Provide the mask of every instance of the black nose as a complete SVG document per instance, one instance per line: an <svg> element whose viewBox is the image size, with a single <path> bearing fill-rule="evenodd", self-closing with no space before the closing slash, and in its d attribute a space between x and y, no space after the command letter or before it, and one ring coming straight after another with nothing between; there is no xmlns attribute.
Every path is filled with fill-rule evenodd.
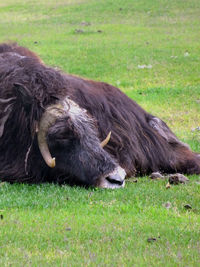
<svg viewBox="0 0 200 267"><path fill-rule="evenodd" d="M107 181L112 184L122 185L124 182L124 178L123 178L118 174L112 174L107 177L106 178Z"/></svg>
<svg viewBox="0 0 200 267"><path fill-rule="evenodd" d="M125 186L125 181L126 173L124 169L119 166L116 167L111 173L106 176L101 178L98 186L102 188L108 188L112 189L121 188Z"/></svg>

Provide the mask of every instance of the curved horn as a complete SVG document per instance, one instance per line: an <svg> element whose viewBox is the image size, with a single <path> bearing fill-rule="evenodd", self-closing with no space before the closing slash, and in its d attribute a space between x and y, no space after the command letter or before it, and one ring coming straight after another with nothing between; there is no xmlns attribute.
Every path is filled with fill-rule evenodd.
<svg viewBox="0 0 200 267"><path fill-rule="evenodd" d="M111 135L111 131L110 131L106 138L101 142L101 147L104 148L102 147L106 146L110 139Z"/></svg>
<svg viewBox="0 0 200 267"><path fill-rule="evenodd" d="M46 163L49 167L54 168L56 164L55 159L56 158L52 158L52 157L49 150L46 138L48 130L55 122L57 119L63 117L65 113L64 108L63 106L58 104L59 105L53 105L47 108L43 114L39 123L38 128L37 136L38 140L38 145L43 158Z"/></svg>

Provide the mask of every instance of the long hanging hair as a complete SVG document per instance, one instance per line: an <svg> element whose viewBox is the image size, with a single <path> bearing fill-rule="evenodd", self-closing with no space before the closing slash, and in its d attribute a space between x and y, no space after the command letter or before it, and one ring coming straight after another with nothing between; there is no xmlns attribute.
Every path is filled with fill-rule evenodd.
<svg viewBox="0 0 200 267"><path fill-rule="evenodd" d="M172 172L195 173L200 173L200 159L199 155L194 153L174 135L165 123L161 120L144 111L138 104L129 98L117 88L105 83L90 81L74 76L65 74L56 69L45 66L37 55L25 48L21 47L16 44L2 44L0 47L0 146L1 150L0 155L0 178L5 177L12 177L12 180L24 181L27 178L25 172L27 162L27 158L30 154L29 148L34 145L35 135L37 124L47 106L66 97L69 97L92 116L96 122L97 131L101 141L111 131L111 138L105 149L116 159L120 166L124 168L129 176L147 174L154 171L160 171L168 173ZM48 176L48 168L41 167L41 172L43 177ZM20 159L25 158L25 162Z"/></svg>

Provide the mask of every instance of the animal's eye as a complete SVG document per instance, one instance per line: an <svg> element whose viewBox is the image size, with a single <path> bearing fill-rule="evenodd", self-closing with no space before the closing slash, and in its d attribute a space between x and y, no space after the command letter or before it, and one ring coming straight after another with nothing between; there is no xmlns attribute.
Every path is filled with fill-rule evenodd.
<svg viewBox="0 0 200 267"><path fill-rule="evenodd" d="M50 139L53 141L67 141L71 139L72 138L73 138L72 134L68 131L67 131L64 129L59 129L59 131L53 131L49 132L48 137Z"/></svg>
<svg viewBox="0 0 200 267"><path fill-rule="evenodd" d="M66 137L58 136L60 137L55 137L54 140L57 141L69 141L70 138Z"/></svg>
<svg viewBox="0 0 200 267"><path fill-rule="evenodd" d="M73 143L73 138L65 137L56 137L54 140L55 143L63 145L68 145L72 143Z"/></svg>

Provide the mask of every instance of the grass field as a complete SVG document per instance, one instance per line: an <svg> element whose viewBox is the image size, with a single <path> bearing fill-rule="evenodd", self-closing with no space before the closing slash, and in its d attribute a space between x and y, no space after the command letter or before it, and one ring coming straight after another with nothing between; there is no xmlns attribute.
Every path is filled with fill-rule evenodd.
<svg viewBox="0 0 200 267"><path fill-rule="evenodd" d="M108 82L120 88L149 112L162 118L172 129L182 141L186 142L196 151L200 151L200 131L192 130L200 125L200 47L199 43L200 33L200 0L58 0L8 0L0 2L0 42L14 40L38 53L46 64L59 67L67 72L93 79ZM166 180L153 181L146 177L140 178L136 184L132 180L128 181L124 189L114 190L88 189L47 184L43 185L12 185L0 182L0 266L200 266L200 176L190 176L190 182L186 185L173 186L166 191ZM184 208L185 203L191 205L192 209L188 210ZM148 242L147 238L156 238L156 241ZM167 201L171 204L166 206Z"/></svg>

